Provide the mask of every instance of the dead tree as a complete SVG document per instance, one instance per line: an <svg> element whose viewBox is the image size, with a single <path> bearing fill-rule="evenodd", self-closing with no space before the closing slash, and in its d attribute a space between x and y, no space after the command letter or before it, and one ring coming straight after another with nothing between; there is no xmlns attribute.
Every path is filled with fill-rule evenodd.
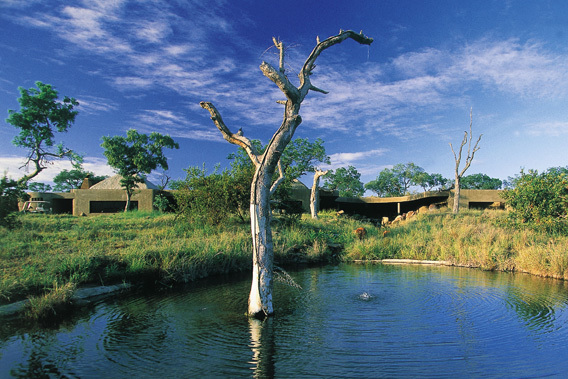
<svg viewBox="0 0 568 379"><path fill-rule="evenodd" d="M467 131L464 132L464 137L461 143L458 154L455 152L451 143L450 144L451 149L454 155L455 161L455 173L454 196L453 213L456 214L459 212L460 188L460 181L462 177L466 171L470 166L474 157L475 152L479 150L478 145L482 137L482 133L478 138L472 150L471 145L473 137L472 134L472 109L470 109L470 120L469 135ZM463 149L466 144L468 145L468 150L465 165L461 171L459 171L459 167L461 162L462 153Z"/></svg>
<svg viewBox="0 0 568 379"><path fill-rule="evenodd" d="M312 219L318 219L319 201L319 185L320 177L326 175L330 170L322 171L316 168L314 172L314 178L310 198L310 207L311 215Z"/></svg>
<svg viewBox="0 0 568 379"><path fill-rule="evenodd" d="M215 125L228 142L240 146L245 150L255 166L255 172L251 186L250 211L253 248L253 269L251 290L249 298L248 311L250 316L262 318L273 314L272 294L273 290L273 247L270 220L271 213L269 200L271 195L284 178L280 157L285 148L292 138L302 119L299 113L301 104L310 91L328 93L313 85L310 78L315 68L315 61L322 52L328 48L350 38L361 44L370 45L374 39L366 37L362 32L342 31L338 34L321 41L317 40L317 44L303 65L299 74L300 83L298 87L292 84L286 75L284 67L284 44L273 37L273 41L280 54L280 60L278 70L266 62L262 62L260 68L263 74L278 86L287 99L277 101L284 106L284 115L282 123L268 144L264 153L259 155L250 140L243 135L242 130L233 134L225 124L220 114L211 102L201 102L200 105L209 112ZM279 178L272 184L272 177L278 168Z"/></svg>

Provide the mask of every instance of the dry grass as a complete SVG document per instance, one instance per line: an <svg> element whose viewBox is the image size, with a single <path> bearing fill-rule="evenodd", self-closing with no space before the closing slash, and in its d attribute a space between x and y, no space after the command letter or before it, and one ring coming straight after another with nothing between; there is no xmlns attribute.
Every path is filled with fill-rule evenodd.
<svg viewBox="0 0 568 379"><path fill-rule="evenodd" d="M481 268L485 270L520 271L546 277L568 279L568 236L552 235L528 229L521 230L503 226L506 215L506 211L463 211L457 216L442 210L421 215L398 226L391 228L387 238L378 238L366 241L362 245L355 244L348 250L346 259L363 259L392 258L449 261L456 265Z"/></svg>

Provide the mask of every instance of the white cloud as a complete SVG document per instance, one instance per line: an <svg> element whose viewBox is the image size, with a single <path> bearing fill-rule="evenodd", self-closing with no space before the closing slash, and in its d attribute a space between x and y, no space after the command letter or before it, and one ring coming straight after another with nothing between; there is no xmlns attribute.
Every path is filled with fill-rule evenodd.
<svg viewBox="0 0 568 379"><path fill-rule="evenodd" d="M373 157L383 156L389 149L375 149L373 150L350 153L338 153L330 155L330 159L333 165L343 166L348 165L364 160L368 160Z"/></svg>
<svg viewBox="0 0 568 379"><path fill-rule="evenodd" d="M128 89L126 90L139 89L148 89L154 84L153 80L147 78L130 76L128 77L116 77L113 79L115 84L117 88L123 90Z"/></svg>
<svg viewBox="0 0 568 379"><path fill-rule="evenodd" d="M165 21L147 21L143 22L137 22L133 27L133 32L137 37L145 42L152 43L156 44L164 41L172 32L170 25Z"/></svg>
<svg viewBox="0 0 568 379"><path fill-rule="evenodd" d="M521 43L515 40L493 41L483 39L455 50L427 48L421 51L403 54L385 64L366 63L359 66L338 67L321 64L312 78L315 85L330 92L328 95L310 94L304 103L301 114L305 123L314 128L353 133L358 136L367 136L379 133L406 139L423 136L425 132L443 135L437 119L440 111L452 108L468 108L471 104L470 95L480 87L495 95L504 93L513 101L524 101L537 98L552 100L562 99L568 92L568 56L548 50L536 42ZM384 72L390 72L394 80L385 76ZM553 130L558 131L558 125Z"/></svg>
<svg viewBox="0 0 568 379"><path fill-rule="evenodd" d="M498 90L529 98L538 97L556 97L566 95L568 88L566 84L568 77L568 63L566 63L566 56L556 55L544 49L539 43L529 42L522 44L515 40L497 41L480 40L464 48L456 58L452 68L455 73L463 72L465 77L469 76L473 79Z"/></svg>
<svg viewBox="0 0 568 379"><path fill-rule="evenodd" d="M96 114L106 112L117 111L118 107L115 102L109 99L91 96L86 96L78 99L80 105L79 109L81 113Z"/></svg>
<svg viewBox="0 0 568 379"><path fill-rule="evenodd" d="M220 6L196 2L191 4L192 16L184 18L175 13L169 4L158 1L140 2L140 12L128 12L125 1L101 1L82 2L46 13L31 13L20 22L55 32L72 47L73 52L93 54L106 63L110 62L119 74L107 74L103 68L97 72L120 90L136 91L162 87L196 103L201 100L215 102L231 130L241 127L251 135L250 129L268 125L278 125L282 117L281 108L269 105L284 97L274 85L260 74L257 63L246 59L258 59L258 53L249 53L250 45L238 53L249 54L242 61L236 58L236 51L251 42L236 31L235 24L242 21L219 15ZM328 132L348 132L357 137L381 134L404 139L418 138L426 133L444 134L436 117L440 111L452 108L469 108L470 92L481 87L493 94L505 93L515 100L552 97L556 99L568 95L568 56L551 51L537 41L499 40L484 38L462 46L450 48L430 47L402 54L383 64L368 62L346 65L339 59L321 58L312 78L314 85L331 92L327 95L311 92L302 107L303 126ZM218 133L207 125L189 124L182 115L148 113L140 116L147 129L159 124L173 136L218 140ZM290 76L301 66L309 51L300 47L289 50ZM102 111L105 105L86 99L85 107L93 112ZM272 48L260 59L272 59ZM152 21L147 20L148 11L152 13ZM222 37L227 47L217 42ZM563 129L556 126L556 133Z"/></svg>
<svg viewBox="0 0 568 379"><path fill-rule="evenodd" d="M108 164L106 158L92 157L85 157L82 165L85 170L94 173L99 176L111 176L116 175L112 168Z"/></svg>
<svg viewBox="0 0 568 379"><path fill-rule="evenodd" d="M532 124L528 126L528 134L534 136L551 136L556 137L568 134L568 122L563 121L551 122L545 122Z"/></svg>
<svg viewBox="0 0 568 379"><path fill-rule="evenodd" d="M4 169L0 174L1 175L7 174L7 176L13 179L19 179L30 172L25 167L21 168L21 167L25 162L25 157L21 156L0 156L0 166ZM48 167L35 177L32 181L53 184L53 179L57 174L63 170L68 170L72 169L71 163L67 160L57 160L50 163ZM85 157L84 159L83 168L87 171L91 171L98 175L114 175L112 168L107 163L106 159L95 157Z"/></svg>
<svg viewBox="0 0 568 379"><path fill-rule="evenodd" d="M130 123L130 127L145 133L158 132L162 134L167 134L173 137L193 139L197 140L222 141L221 133L211 124L209 129L205 129L201 126L189 121L187 117L180 113L168 110L145 110Z"/></svg>

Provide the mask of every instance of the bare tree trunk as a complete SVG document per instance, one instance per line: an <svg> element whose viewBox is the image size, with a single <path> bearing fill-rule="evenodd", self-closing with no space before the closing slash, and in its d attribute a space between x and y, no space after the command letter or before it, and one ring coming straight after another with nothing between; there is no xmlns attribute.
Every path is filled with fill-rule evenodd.
<svg viewBox="0 0 568 379"><path fill-rule="evenodd" d="M314 173L314 178L310 198L310 207L311 215L312 219L318 219L319 203L319 185L320 177L326 175L329 170L323 171L316 169Z"/></svg>
<svg viewBox="0 0 568 379"><path fill-rule="evenodd" d="M296 129L300 124L302 120L299 114L301 104L310 90L323 93L327 93L311 84L310 78L315 68L315 61L322 51L349 38L361 44L371 44L373 40L360 33L356 33L352 31L342 31L337 35L320 42L317 38L317 44L305 62L299 75L300 81L300 87L294 86L287 78L284 67L284 45L273 37L273 41L280 54L280 60L278 69L263 61L260 67L262 73L279 87L287 99L277 102L284 105L284 119L268 144L263 154L258 154L250 140L243 135L242 129L236 133L232 133L224 123L220 114L210 102L200 102L201 107L208 110L215 125L229 143L236 144L244 149L256 167L255 175L251 187L251 200L250 204L251 222L251 231L253 242L253 276L249 301L248 312L250 316L262 318L273 314L272 294L273 288L273 252L272 237L270 225L270 197L284 178L280 158L282 153L292 138ZM277 167L279 171L279 179L271 185L271 179Z"/></svg>
<svg viewBox="0 0 568 379"><path fill-rule="evenodd" d="M126 190L126 203L125 207L124 212L128 212L130 209L131 198L131 194L130 191Z"/></svg>
<svg viewBox="0 0 568 379"><path fill-rule="evenodd" d="M250 218L251 218L251 232L253 240L253 276L249 298L248 311L249 315L260 317L273 314L272 296L273 286L273 249L272 236L270 222L271 217L270 200L270 183L274 170L270 171L270 167L257 168L252 184L251 191Z"/></svg>
<svg viewBox="0 0 568 379"><path fill-rule="evenodd" d="M460 176L456 175L455 179L454 194L454 200L452 212L456 215L459 211L460 191Z"/></svg>

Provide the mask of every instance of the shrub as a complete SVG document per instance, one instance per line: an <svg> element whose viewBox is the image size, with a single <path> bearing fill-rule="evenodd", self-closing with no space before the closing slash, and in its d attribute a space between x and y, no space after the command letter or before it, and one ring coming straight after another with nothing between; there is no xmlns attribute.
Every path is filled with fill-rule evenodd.
<svg viewBox="0 0 568 379"><path fill-rule="evenodd" d="M247 188L239 185L234 177L227 171L219 172L217 166L212 174L207 175L205 168L189 167L186 171L187 175L184 181L177 181L172 184L172 188L176 190L175 197L178 209L178 213L185 217L188 221L201 224L218 225L226 221L231 215L236 214L243 218L243 211L240 199L242 198L241 194L237 192Z"/></svg>
<svg viewBox="0 0 568 379"><path fill-rule="evenodd" d="M166 195L162 193L159 194L154 197L153 205L154 209L158 210L158 211L163 213L168 211L171 207L170 201Z"/></svg>
<svg viewBox="0 0 568 379"><path fill-rule="evenodd" d="M550 169L540 174L535 170L531 170L527 173L521 170L521 175L514 180L515 188L504 191L503 196L508 204L511 208L511 215L514 221L521 223L533 223L544 227L548 230L561 229L565 227L568 208L568 176L564 170Z"/></svg>
<svg viewBox="0 0 568 379"><path fill-rule="evenodd" d="M0 227L4 227L10 230L12 230L19 226L19 221L17 216L18 206L18 200L26 197L26 195L22 188L20 188L15 180L9 179L5 174L0 180Z"/></svg>

